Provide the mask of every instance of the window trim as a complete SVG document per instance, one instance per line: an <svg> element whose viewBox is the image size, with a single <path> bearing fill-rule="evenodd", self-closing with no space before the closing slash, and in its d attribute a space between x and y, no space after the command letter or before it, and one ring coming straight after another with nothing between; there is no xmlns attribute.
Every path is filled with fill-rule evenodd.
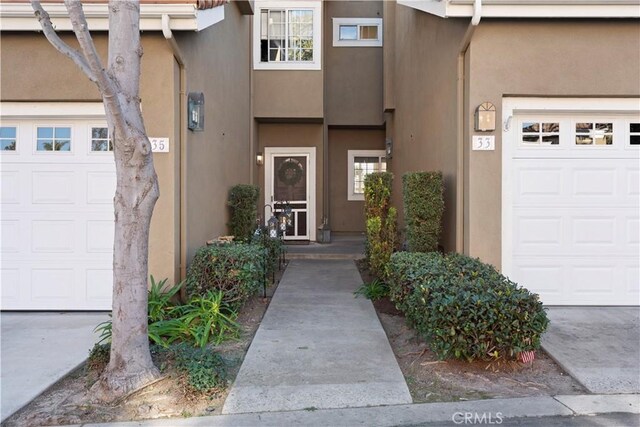
<svg viewBox="0 0 640 427"><path fill-rule="evenodd" d="M75 140L74 136L75 128L72 124L64 122L58 123L48 123L35 123L33 127L33 153L36 155L49 156L55 154L69 156L74 154L75 150ZM70 136L69 140L70 148L69 150L38 150L38 128L70 128ZM55 141L55 129L54 132L54 136L53 141Z"/></svg>
<svg viewBox="0 0 640 427"><path fill-rule="evenodd" d="M107 128L107 132L109 132L108 124L106 123L101 124L97 123L92 123L87 125L87 153L90 155L113 155L114 150L100 151L96 151L92 150L92 144L93 140L92 135L92 130L95 128ZM111 141L112 147L113 149L113 141ZM111 140L110 136L107 140Z"/></svg>
<svg viewBox="0 0 640 427"><path fill-rule="evenodd" d="M15 138L16 142L16 146L15 150L1 150L0 148L0 152L3 156L6 155L15 155L19 154L20 150L20 127L18 123L10 122L4 122L4 120L1 127L12 127L16 129L16 136Z"/></svg>
<svg viewBox="0 0 640 427"><path fill-rule="evenodd" d="M347 201L364 201L364 194L357 194L353 192L354 186L354 180L355 176L354 169L354 163L355 157L371 157L386 158L386 150L382 149L378 150L348 150L348 160L347 183Z"/></svg>
<svg viewBox="0 0 640 427"><path fill-rule="evenodd" d="M317 0L297 1L283 1L257 0L255 3L255 12L253 16L253 66L254 70L321 70L322 46L322 1ZM261 62L261 12L266 9L295 10L312 10L313 14L313 61L284 62Z"/></svg>
<svg viewBox="0 0 640 427"><path fill-rule="evenodd" d="M333 22L333 47L383 47L383 18L332 18ZM340 26L344 25L354 25L358 27L358 40L340 40ZM364 40L360 39L360 26L378 26L378 40Z"/></svg>

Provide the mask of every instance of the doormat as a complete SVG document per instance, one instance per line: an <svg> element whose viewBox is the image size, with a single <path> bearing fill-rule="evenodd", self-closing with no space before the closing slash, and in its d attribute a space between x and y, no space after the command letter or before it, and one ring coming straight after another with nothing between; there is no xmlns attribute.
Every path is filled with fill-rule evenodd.
<svg viewBox="0 0 640 427"><path fill-rule="evenodd" d="M285 245L290 246L309 245L311 241L307 240L298 240L296 241L284 241Z"/></svg>

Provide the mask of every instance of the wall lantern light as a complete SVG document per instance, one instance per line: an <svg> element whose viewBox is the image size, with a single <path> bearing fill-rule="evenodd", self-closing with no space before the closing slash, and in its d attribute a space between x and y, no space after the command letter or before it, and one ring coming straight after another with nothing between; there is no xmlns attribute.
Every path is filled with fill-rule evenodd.
<svg viewBox="0 0 640 427"><path fill-rule="evenodd" d="M188 129L194 131L204 131L204 94L201 92L190 92L188 95L187 107L188 109L187 113L188 119Z"/></svg>
<svg viewBox="0 0 640 427"><path fill-rule="evenodd" d="M262 166L264 163L264 159L263 154L262 152L258 152L256 155L256 163L258 166Z"/></svg>
<svg viewBox="0 0 640 427"><path fill-rule="evenodd" d="M496 109L494 105L490 102L485 102L478 106L475 112L475 125L474 127L475 131L495 131L495 125Z"/></svg>
<svg viewBox="0 0 640 427"><path fill-rule="evenodd" d="M386 158L389 159L391 159L393 154L393 140L390 138L386 138L385 141Z"/></svg>

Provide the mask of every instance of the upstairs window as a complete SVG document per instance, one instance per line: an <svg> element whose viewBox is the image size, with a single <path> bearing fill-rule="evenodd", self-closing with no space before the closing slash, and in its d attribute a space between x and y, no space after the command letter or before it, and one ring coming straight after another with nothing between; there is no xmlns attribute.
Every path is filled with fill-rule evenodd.
<svg viewBox="0 0 640 427"><path fill-rule="evenodd" d="M254 18L254 33L257 37L254 41L254 69L320 69L321 1L257 1L257 12Z"/></svg>
<svg viewBox="0 0 640 427"><path fill-rule="evenodd" d="M382 18L333 18L333 47L382 47Z"/></svg>

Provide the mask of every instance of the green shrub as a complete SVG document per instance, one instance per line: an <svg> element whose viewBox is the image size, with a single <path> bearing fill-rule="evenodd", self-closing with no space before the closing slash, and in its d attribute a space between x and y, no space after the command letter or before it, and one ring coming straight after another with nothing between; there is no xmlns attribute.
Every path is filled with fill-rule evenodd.
<svg viewBox="0 0 640 427"><path fill-rule="evenodd" d="M389 288L387 284L378 279L375 279L369 283L365 283L358 288L354 293L356 296L361 295L370 300L375 301L388 296Z"/></svg>
<svg viewBox="0 0 640 427"><path fill-rule="evenodd" d="M257 216L257 203L259 196L259 187L253 185L241 184L232 187L229 194L228 205L230 208L230 221L228 225L230 233L239 241L249 241L255 228L255 223Z"/></svg>
<svg viewBox="0 0 640 427"><path fill-rule="evenodd" d="M496 271L493 267L473 258L458 254L442 255L438 253L417 253L408 255L398 253L392 257L390 271L390 296L419 333L427 339L431 348L440 358L475 359L514 359L519 352L539 349L541 337L548 325L548 319L538 296L519 286Z"/></svg>
<svg viewBox="0 0 640 427"><path fill-rule="evenodd" d="M222 357L211 349L207 348L194 348L183 344L170 347L170 351L175 363L176 368L186 374L188 383L191 388L200 392L206 392L225 387L227 383L226 363Z"/></svg>
<svg viewBox="0 0 640 427"><path fill-rule="evenodd" d="M391 206L391 192L393 176L390 172L377 172L366 175L365 180L365 202L366 238L366 258L372 273L378 277L384 280L388 272L388 264L395 245L396 229L396 219L397 213L395 208Z"/></svg>
<svg viewBox="0 0 640 427"><path fill-rule="evenodd" d="M409 250L413 252L429 252L437 250L438 244L442 229L442 220L444 209L444 188L442 172L411 172L403 175L403 194L404 212L406 223L406 230Z"/></svg>
<svg viewBox="0 0 640 427"><path fill-rule="evenodd" d="M175 305L172 301L175 295L177 295L183 286L183 282L176 284L167 290L165 290L167 279L156 282L152 274L150 277L150 287L148 293L148 311L149 323L167 319L169 311Z"/></svg>
<svg viewBox="0 0 640 427"><path fill-rule="evenodd" d="M229 244L213 245L199 248L188 270L186 282L187 286L187 291L190 296L197 296L206 295L207 291L221 290L224 295L223 301L229 305L231 309L236 310L243 305L248 298L259 290L263 282L265 255L263 247L257 244L237 243L227 243Z"/></svg>

